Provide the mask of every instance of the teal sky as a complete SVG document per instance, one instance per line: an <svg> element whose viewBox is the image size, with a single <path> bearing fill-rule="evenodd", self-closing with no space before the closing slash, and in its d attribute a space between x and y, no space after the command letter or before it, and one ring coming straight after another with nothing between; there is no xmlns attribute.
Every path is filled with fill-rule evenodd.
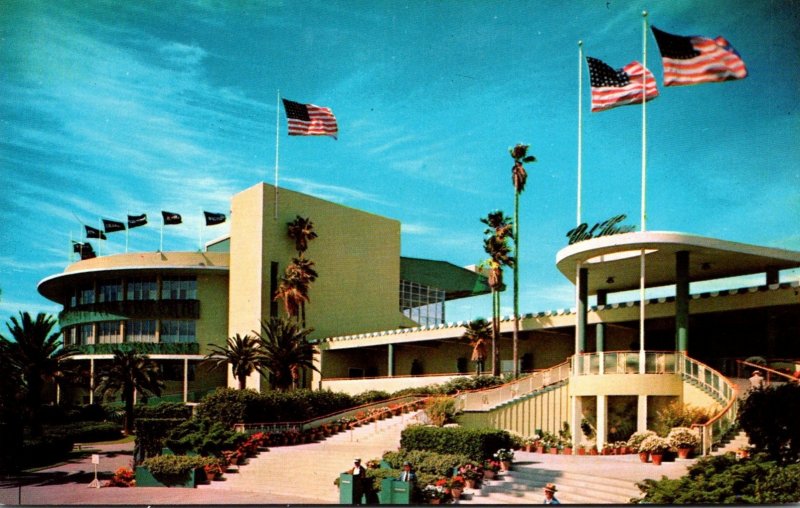
<svg viewBox="0 0 800 508"><path fill-rule="evenodd" d="M288 137L282 107L280 111L280 186L402 221L402 255L472 265L484 259L480 218L496 208L513 213L510 147L524 141L539 161L528 166L529 181L521 200L521 311L530 312L575 306L573 285L555 269L555 254L568 243L564 234L576 224L578 73L578 40L584 40L584 53L618 68L642 57L642 10L649 11L649 23L673 34L728 38L747 64L750 77L734 82L663 88L659 53L652 35L647 33L647 65L658 79L661 96L648 104L647 229L681 232L800 251L800 3L792 0L538 1L209 1L159 2L5 0L0 9L0 210L0 321L22 310L56 313L60 307L37 295L36 283L67 266L70 239L83 239L82 223L97 226L100 216L124 221L126 214L148 213L150 226L130 231L130 251L157 251L161 209L183 214L185 224L164 229L164 250L196 250L201 242L227 233L228 224L201 229L202 210L228 213L230 196L261 181L274 182L277 94L295 101L331 107L339 121L340 137ZM591 114L587 69L583 63L583 220L592 224L624 212L630 225L640 225L641 117L640 105ZM449 306L448 321L490 315L490 301L483 297ZM114 233L101 248L103 254L125 252L125 233ZM510 313L511 292L503 300L504 313ZM798 279L797 270L782 277ZM758 277L742 285L763 283Z"/></svg>

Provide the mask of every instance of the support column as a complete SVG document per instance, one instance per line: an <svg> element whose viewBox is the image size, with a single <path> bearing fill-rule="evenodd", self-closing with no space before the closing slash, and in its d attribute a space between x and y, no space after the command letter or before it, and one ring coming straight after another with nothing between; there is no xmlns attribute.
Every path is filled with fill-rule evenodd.
<svg viewBox="0 0 800 508"><path fill-rule="evenodd" d="M637 420L637 431L640 432L647 430L647 422L648 406L647 395L638 395Z"/></svg>
<svg viewBox="0 0 800 508"><path fill-rule="evenodd" d="M387 369L389 378L395 376L394 365L394 344L388 344L388 369Z"/></svg>
<svg viewBox="0 0 800 508"><path fill-rule="evenodd" d="M585 353L586 347L585 341L587 321L588 301L588 270L579 266L578 264L576 286L577 293L576 304L576 347L575 354Z"/></svg>
<svg viewBox="0 0 800 508"><path fill-rule="evenodd" d="M599 452L607 440L608 429L607 420L607 396L603 395L597 395L597 416L596 439L597 448Z"/></svg>
<svg viewBox="0 0 800 508"><path fill-rule="evenodd" d="M768 268L766 272L766 284L769 285L779 284L779 271L774 268Z"/></svg>
<svg viewBox="0 0 800 508"><path fill-rule="evenodd" d="M689 251L680 251L676 253L676 288L675 311L675 330L676 350L684 352L688 351L689 319Z"/></svg>
<svg viewBox="0 0 800 508"><path fill-rule="evenodd" d="M571 396L571 410L570 427L572 437L572 446L575 451L582 443L582 438L583 434L580 426L582 413L583 413L582 402L582 396Z"/></svg>
<svg viewBox="0 0 800 508"><path fill-rule="evenodd" d="M595 349L597 353L604 351L605 347L605 331L606 327L604 322L601 321L596 324L596 347ZM598 290L597 295L597 306L605 306L607 303L607 290Z"/></svg>
<svg viewBox="0 0 800 508"><path fill-rule="evenodd" d="M186 403L188 402L188 358L184 358L183 382L183 402Z"/></svg>

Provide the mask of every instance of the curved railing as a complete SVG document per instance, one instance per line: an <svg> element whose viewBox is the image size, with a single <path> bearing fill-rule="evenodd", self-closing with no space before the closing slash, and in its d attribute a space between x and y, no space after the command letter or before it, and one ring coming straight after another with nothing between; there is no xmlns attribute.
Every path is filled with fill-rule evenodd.
<svg viewBox="0 0 800 508"><path fill-rule="evenodd" d="M601 351L574 355L571 359L573 376L589 375L616 374L640 374L641 351ZM644 356L644 374L680 374L679 356L681 353L673 351L645 351Z"/></svg>
<svg viewBox="0 0 800 508"><path fill-rule="evenodd" d="M738 412L738 389L732 382L716 370L689 357L680 352L683 378L696 384L723 404L722 410L705 423L692 425L692 427L698 430L701 439L700 448L702 455L707 455L714 444L718 443L721 439L735 423Z"/></svg>
<svg viewBox="0 0 800 508"><path fill-rule="evenodd" d="M497 387L493 387L471 391L461 392L454 396L457 411L488 411L503 403L518 397L525 396L543 388L568 379L570 374L570 363L567 361L551 368L537 371L528 376L509 382Z"/></svg>

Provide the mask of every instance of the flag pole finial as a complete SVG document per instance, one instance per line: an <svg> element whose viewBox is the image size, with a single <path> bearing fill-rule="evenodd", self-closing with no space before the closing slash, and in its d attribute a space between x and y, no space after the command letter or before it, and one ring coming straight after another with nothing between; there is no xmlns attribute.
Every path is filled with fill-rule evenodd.
<svg viewBox="0 0 800 508"><path fill-rule="evenodd" d="M578 41L578 45L580 48L583 44L583 41L581 40Z"/></svg>
<svg viewBox="0 0 800 508"><path fill-rule="evenodd" d="M649 16L648 15L648 12L645 10L642 11L642 16L645 17Z"/></svg>

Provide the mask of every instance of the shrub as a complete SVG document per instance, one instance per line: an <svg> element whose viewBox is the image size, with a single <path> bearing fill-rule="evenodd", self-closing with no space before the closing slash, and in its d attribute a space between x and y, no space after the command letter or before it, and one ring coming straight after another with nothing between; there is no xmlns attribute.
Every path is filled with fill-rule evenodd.
<svg viewBox="0 0 800 508"><path fill-rule="evenodd" d="M23 440L20 456L15 458L22 466L27 467L51 464L61 460L68 456L74 446L74 442L71 436L64 434L45 434L41 437L26 439Z"/></svg>
<svg viewBox="0 0 800 508"><path fill-rule="evenodd" d="M712 416L709 410L675 401L657 412L657 417L654 425L654 429L658 435L665 437L673 427L691 427L692 424L707 422Z"/></svg>
<svg viewBox="0 0 800 508"><path fill-rule="evenodd" d="M65 436L73 442L85 443L103 441L110 441L122 438L122 425L110 422L77 422L58 426L48 427L47 433L54 436Z"/></svg>
<svg viewBox="0 0 800 508"><path fill-rule="evenodd" d="M155 405L146 405L140 404L135 407L135 413L137 418L168 418L189 419L191 416L191 408L185 404L176 402L162 402Z"/></svg>
<svg viewBox="0 0 800 508"><path fill-rule="evenodd" d="M356 395L352 398L356 406L361 405L368 404L385 400L392 398L388 392L377 390L369 390Z"/></svg>
<svg viewBox="0 0 800 508"><path fill-rule="evenodd" d="M670 449L670 445L666 438L655 435L644 438L639 447L639 452L647 452L656 454L665 452Z"/></svg>
<svg viewBox="0 0 800 508"><path fill-rule="evenodd" d="M453 469L471 462L468 456L460 454L442 453L431 452L422 450L402 450L395 452L385 452L383 456L383 460L390 464L393 469L401 469L403 463L407 461L411 463L418 475L422 473L427 473L437 477L444 476L448 476L452 473Z"/></svg>
<svg viewBox="0 0 800 508"><path fill-rule="evenodd" d="M196 415L218 421L231 428L235 423L248 421L248 417L258 405L259 399L259 394L253 390L237 390L229 388L218 388L216 391L206 396L196 408Z"/></svg>
<svg viewBox="0 0 800 508"><path fill-rule="evenodd" d="M751 391L746 399L741 402L739 409L739 422L742 428L748 435L751 444L755 447L756 451L767 453L771 459L783 464L800 462L800 420L797 415L800 414L800 385L791 383L780 386L768 387L763 390Z"/></svg>
<svg viewBox="0 0 800 508"><path fill-rule="evenodd" d="M468 429L457 427L446 428L430 427L418 425L414 425L403 429L401 436L401 448L409 450L426 450L441 453L449 453L465 455L471 460L480 461L490 456L500 448L510 448L512 444L511 435L506 431L494 429Z"/></svg>
<svg viewBox="0 0 800 508"><path fill-rule="evenodd" d="M646 480L636 484L644 494L643 499L632 499L630 502L667 505L672 504L763 504L796 503L800 500L800 464L781 466L764 454L760 454L749 459L737 460L734 454L729 453L724 455L702 458L689 468L687 474L679 479Z"/></svg>
<svg viewBox="0 0 800 508"><path fill-rule="evenodd" d="M194 469L203 467L208 462L202 457L196 456L174 455L163 455L146 459L141 466L146 467L158 480L168 480L163 483L168 483L169 480L179 480L186 477L189 472Z"/></svg>
<svg viewBox="0 0 800 508"><path fill-rule="evenodd" d="M435 397L428 402L425 412L432 424L441 427L446 424L453 422L456 414L455 402L453 398L445 396L441 397Z"/></svg>
<svg viewBox="0 0 800 508"><path fill-rule="evenodd" d="M155 419L137 418L134 423L136 438L136 447L145 458L159 455L164 445L166 437L171 430L184 422L182 419Z"/></svg>
<svg viewBox="0 0 800 508"><path fill-rule="evenodd" d="M238 433L226 427L222 423L205 418L193 418L182 423L170 431L163 443L178 455L192 451L204 455L222 456L222 450L233 450L248 437L244 434Z"/></svg>

